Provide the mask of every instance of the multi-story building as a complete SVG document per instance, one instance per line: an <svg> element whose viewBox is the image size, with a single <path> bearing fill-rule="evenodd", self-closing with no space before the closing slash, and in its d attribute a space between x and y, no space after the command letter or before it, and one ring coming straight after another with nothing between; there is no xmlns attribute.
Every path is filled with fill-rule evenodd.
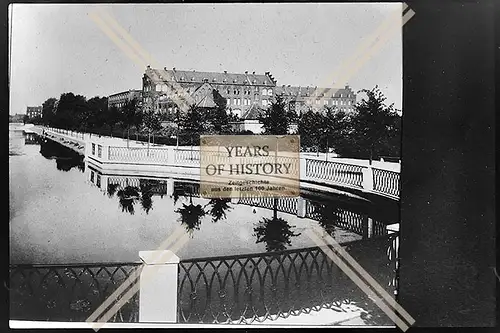
<svg viewBox="0 0 500 333"><path fill-rule="evenodd" d="M26 113L30 120L31 119L39 117L42 117L42 106L38 106L32 107L28 106L27 109Z"/></svg>
<svg viewBox="0 0 500 333"><path fill-rule="evenodd" d="M276 87L276 95L280 95L283 96L290 110L294 110L299 114L308 110L319 111L326 106L335 108L335 109L347 112L352 112L356 103L356 95L348 85L340 89L332 88L328 88L287 86Z"/></svg>
<svg viewBox="0 0 500 333"><path fill-rule="evenodd" d="M276 81L270 73L260 74L245 72L246 73L210 72L188 71L172 69L153 69L148 66L143 77L143 102L148 103L155 103L155 108L163 112L172 113L175 109L174 91L178 88L182 88L180 94L184 93L189 96L192 103L198 106L211 107L215 106L213 99L213 89L226 99L228 109L242 118L253 105L266 107L271 103L275 95Z"/></svg>
<svg viewBox="0 0 500 333"><path fill-rule="evenodd" d="M127 91L116 93L108 96L108 107L115 106L119 108L124 106L126 102L135 98L136 98L140 101L142 98L142 91L140 90L127 90Z"/></svg>

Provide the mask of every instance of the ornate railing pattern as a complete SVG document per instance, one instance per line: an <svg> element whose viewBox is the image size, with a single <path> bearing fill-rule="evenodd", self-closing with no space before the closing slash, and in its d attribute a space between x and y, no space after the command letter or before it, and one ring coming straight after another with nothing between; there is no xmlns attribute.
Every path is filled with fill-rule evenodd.
<svg viewBox="0 0 500 333"><path fill-rule="evenodd" d="M374 191L399 197L400 191L400 174L396 172L382 169L373 168L374 187L373 189Z"/></svg>
<svg viewBox="0 0 500 333"><path fill-rule="evenodd" d="M238 200L238 204L241 204L253 206L269 209L274 209L274 198L268 197L253 197L247 196L249 197L240 197ZM276 208L280 212L291 214L297 214L297 198L276 198L277 204Z"/></svg>
<svg viewBox="0 0 500 333"><path fill-rule="evenodd" d="M362 182L363 178L362 171L363 167L356 165L326 161L306 159L306 165L305 176L321 180L326 180L362 189Z"/></svg>
<svg viewBox="0 0 500 333"><path fill-rule="evenodd" d="M168 161L168 149L151 147L149 149L141 147L117 147L109 146L109 160L113 161L134 162L141 161L145 162L164 163L166 164Z"/></svg>
<svg viewBox="0 0 500 333"><path fill-rule="evenodd" d="M334 216L327 216L326 218L332 221L334 225L343 229L351 231L359 235L364 236L367 231L368 216L367 215L354 212L341 208L337 208L329 212L336 215ZM306 204L306 208L305 217L308 218L319 221L325 218L323 211L325 204L314 205L307 201ZM373 236L378 236L388 234L385 228L385 224L374 220L374 227Z"/></svg>
<svg viewBox="0 0 500 333"><path fill-rule="evenodd" d="M206 258L181 261L179 270L178 315L178 323L220 323L247 324L288 317L325 309L342 312L341 304L354 303L366 309L365 303L372 304L364 294L318 247L298 250L289 250L274 254L270 253L251 255L239 255L221 258ZM390 293L394 293L395 261L394 250L389 248L393 245L393 235L344 244L345 249ZM375 304L369 311L377 311Z"/></svg>
<svg viewBox="0 0 500 333"><path fill-rule="evenodd" d="M70 321L85 321L116 289L124 281L132 274L138 274L137 268L143 267L138 263L114 263L110 264L66 265L10 265L10 319L29 320ZM128 301L109 321L113 322L131 322L138 321L138 294Z"/></svg>
<svg viewBox="0 0 500 333"><path fill-rule="evenodd" d="M175 150L175 163L177 163L183 165L198 165L200 160L200 151L196 149L190 150L192 149L179 148Z"/></svg>

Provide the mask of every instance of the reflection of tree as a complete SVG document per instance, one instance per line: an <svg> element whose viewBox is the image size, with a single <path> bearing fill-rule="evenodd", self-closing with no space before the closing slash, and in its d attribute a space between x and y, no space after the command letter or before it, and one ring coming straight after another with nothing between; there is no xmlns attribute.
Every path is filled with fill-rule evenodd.
<svg viewBox="0 0 500 333"><path fill-rule="evenodd" d="M143 181L141 178L140 185L141 196L140 198L141 206L146 213L148 214L149 212L152 208L152 197L154 185L157 185L158 181L151 180Z"/></svg>
<svg viewBox="0 0 500 333"><path fill-rule="evenodd" d="M280 251L285 250L287 245L291 246L291 237L295 237L300 235L300 233L293 233L292 228L286 220L277 217L277 198L274 198L273 218L263 218L254 229L254 234L257 238L256 243L264 242L266 245L266 251Z"/></svg>
<svg viewBox="0 0 500 333"><path fill-rule="evenodd" d="M56 166L58 170L65 171L69 171L74 167L78 167L79 170L81 170L83 162L83 160L74 158L56 158Z"/></svg>
<svg viewBox="0 0 500 333"><path fill-rule="evenodd" d="M119 200L120 207L122 208L122 212L126 211L133 215L135 211L134 206L137 200L139 200L139 189L136 187L131 186L127 186L123 189L120 189L117 193Z"/></svg>
<svg viewBox="0 0 500 333"><path fill-rule="evenodd" d="M120 186L119 184L115 184L109 183L107 189L107 193L109 197L112 197L116 192Z"/></svg>
<svg viewBox="0 0 500 333"><path fill-rule="evenodd" d="M58 170L64 171L68 171L77 166L80 171L84 171L84 166L83 157L67 148L49 140L45 141L47 142L41 141L40 144L40 154L47 159L56 159L56 166Z"/></svg>
<svg viewBox="0 0 500 333"><path fill-rule="evenodd" d="M180 218L181 224L185 225L188 232L192 234L195 229L200 230L201 218L206 215L206 213L201 205L194 205L192 201L192 195L190 192L190 200L188 205L183 203L181 208L178 208L175 212L180 214Z"/></svg>
<svg viewBox="0 0 500 333"><path fill-rule="evenodd" d="M323 229L331 236L333 236L337 225L338 225L341 220L340 213L340 209L332 204L333 203L323 204L314 202L315 211L319 213L318 222Z"/></svg>
<svg viewBox="0 0 500 333"><path fill-rule="evenodd" d="M225 219L226 217L226 211L228 211L232 209L228 204L231 200L227 198L214 198L209 201L209 202L205 207L210 205L212 207L211 208L209 212L213 217L212 222L216 222L223 218Z"/></svg>

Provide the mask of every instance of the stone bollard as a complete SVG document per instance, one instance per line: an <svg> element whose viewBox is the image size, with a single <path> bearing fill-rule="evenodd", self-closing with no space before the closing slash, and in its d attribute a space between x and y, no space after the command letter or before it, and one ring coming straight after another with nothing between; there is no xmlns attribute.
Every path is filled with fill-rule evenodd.
<svg viewBox="0 0 500 333"><path fill-rule="evenodd" d="M139 322L173 323L177 322L178 275L179 257L171 251L140 251L139 255L144 264L140 277L139 306Z"/></svg>

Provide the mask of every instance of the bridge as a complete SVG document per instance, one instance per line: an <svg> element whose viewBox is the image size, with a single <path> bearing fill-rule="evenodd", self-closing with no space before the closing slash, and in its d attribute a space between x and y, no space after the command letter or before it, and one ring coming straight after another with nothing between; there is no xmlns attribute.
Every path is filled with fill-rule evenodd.
<svg viewBox="0 0 500 333"><path fill-rule="evenodd" d="M36 128L37 133L41 134L43 129L45 136L74 150L85 156L86 160L96 166L104 173L118 174L137 176L164 176L169 175L194 180L199 180L200 154L199 147L184 147L149 145L143 142L108 137L54 128ZM400 177L399 168L376 167L351 160L345 163L342 159L332 160L322 160L309 154L300 153L300 176L301 188L328 191L334 188L341 188L352 192L373 194L398 201L400 196Z"/></svg>

